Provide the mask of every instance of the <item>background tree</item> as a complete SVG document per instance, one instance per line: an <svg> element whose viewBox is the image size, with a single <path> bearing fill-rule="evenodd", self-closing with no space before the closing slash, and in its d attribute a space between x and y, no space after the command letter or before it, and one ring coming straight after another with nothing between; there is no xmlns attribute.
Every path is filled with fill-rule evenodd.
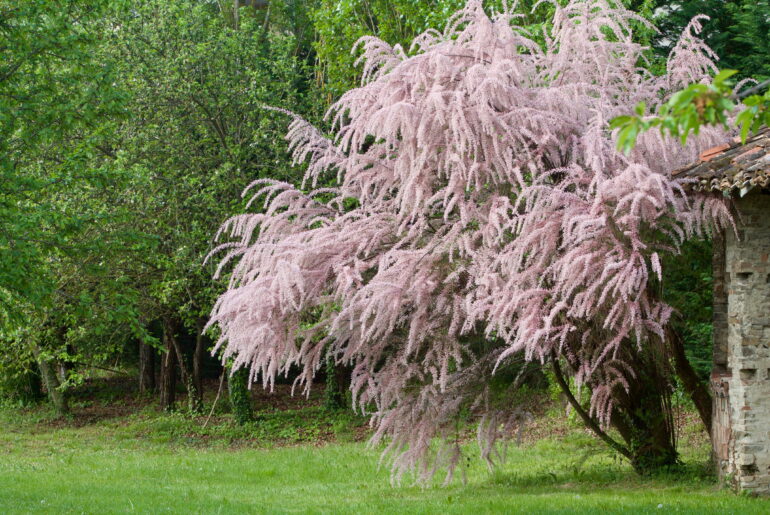
<svg viewBox="0 0 770 515"><path fill-rule="evenodd" d="M721 68L740 70L743 76L762 80L770 77L768 66L770 55L770 22L767 16L770 6L766 0L739 0L715 2L704 0L683 0L677 1L656 2L657 9L655 19L661 34L654 43L662 54L667 54L672 48L683 27L696 15L705 15L709 18L704 24L702 37L720 58L719 64Z"/></svg>
<svg viewBox="0 0 770 515"><path fill-rule="evenodd" d="M76 203L115 179L114 171L103 163L100 149L111 137L114 121L125 114L124 99L112 67L97 58L106 2L84 2L73 0L59 3L41 2L0 2L0 49L3 59L0 75L0 160L3 187L0 196L0 329L11 348L27 350L11 355L19 359L9 359L6 370L24 370L35 376L38 368L59 413L66 413L66 404L59 392L60 377L55 374L60 365L62 327L50 328L51 314L63 296L60 273L67 268L85 271L88 267L80 261L90 249L105 248L100 238L103 212L87 209ZM30 335L41 335L47 331L52 331L44 341L29 341Z"/></svg>
<svg viewBox="0 0 770 515"><path fill-rule="evenodd" d="M202 330L217 287L210 280L211 270L201 266L209 248L211 228L217 226L229 212L242 204L233 198L254 176L291 177L292 172L278 159L283 145L276 137L274 117L259 110L262 103L302 105L310 88L304 62L296 56L296 42L292 36L270 32L258 18L242 16L238 30L228 27L210 3L149 1L116 12L114 37L111 46L112 56L128 85L133 119L121 127L117 143L123 166L151 179L141 191L127 192L140 216L135 221L138 228L158 239L157 249L145 257L134 280L152 302L154 315L160 317L165 353L162 362L161 390L174 390L176 368L193 401L191 407L199 410L202 360L208 353L206 337ZM160 392L167 407L174 403L171 391Z"/></svg>
<svg viewBox="0 0 770 515"><path fill-rule="evenodd" d="M39 366L29 362L37 355L55 375L46 380L58 393L83 379L82 372L122 359L122 365L132 365L138 353L142 389L153 390L156 382L168 385L162 399L171 406L177 377L187 386L192 409L200 409L202 381L210 339L201 332L218 288L203 264L213 230L244 203L233 198L255 176L292 177L293 172L281 158L286 148L272 114L259 110L260 104L289 105L312 117L311 27L305 24L307 10L272 2L270 13L245 8L236 31L213 3L191 0L173 3L149 0L141 2L2 3L4 44L2 154L4 171L2 251L3 340L9 342L2 375L36 377ZM165 362L163 381L155 375ZM27 346L29 352L13 353L12 349Z"/></svg>
<svg viewBox="0 0 770 515"><path fill-rule="evenodd" d="M52 288L45 266L46 257L52 252L68 252L71 248L66 239L84 223L76 213L64 210L52 200L73 185L98 183L103 177L100 172L84 166L84 162L104 137L106 120L122 111L121 96L115 86L111 68L93 59L93 51L98 38L97 21L103 12L105 2L82 2L73 0L57 4L29 1L0 3L0 47L3 63L0 72L0 162L3 186L0 196L0 309L4 322L24 302L42 303Z"/></svg>

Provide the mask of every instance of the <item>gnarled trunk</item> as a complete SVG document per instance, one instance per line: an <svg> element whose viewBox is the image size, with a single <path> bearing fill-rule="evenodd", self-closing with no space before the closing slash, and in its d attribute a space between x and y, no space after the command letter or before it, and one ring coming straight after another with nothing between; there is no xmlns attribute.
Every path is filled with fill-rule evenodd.
<svg viewBox="0 0 770 515"><path fill-rule="evenodd" d="M681 336L669 326L667 333L669 350L671 354L675 372L682 382L685 391L692 400L708 433L711 434L712 414L713 409L712 402L712 397L706 384L700 379L687 358L685 353L684 342Z"/></svg>
<svg viewBox="0 0 770 515"><path fill-rule="evenodd" d="M646 348L644 353L635 353L630 356L636 377L629 380L630 389L626 393L621 387L616 391L613 412L610 418L610 425L616 429L623 442L613 439L588 412L573 395L562 373L556 355L552 356L553 369L557 382L572 406L581 417L587 427L595 433L612 448L628 459L636 471L643 475L678 464L678 453L676 449L675 427L670 403L672 388L664 373L665 363L662 356L656 354L656 349Z"/></svg>
<svg viewBox="0 0 770 515"><path fill-rule="evenodd" d="M44 356L43 352L36 345L33 350L38 364L43 382L52 405L58 418L69 415L70 411L66 395L60 388L61 384L57 375L56 368L56 363Z"/></svg>

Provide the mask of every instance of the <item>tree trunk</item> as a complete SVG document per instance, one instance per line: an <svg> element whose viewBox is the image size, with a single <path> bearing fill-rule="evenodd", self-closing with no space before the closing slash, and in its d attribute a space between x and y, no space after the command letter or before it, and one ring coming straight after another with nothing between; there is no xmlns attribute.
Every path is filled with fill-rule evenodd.
<svg viewBox="0 0 770 515"><path fill-rule="evenodd" d="M193 378L192 380L197 398L196 403L202 407L203 403L203 363L205 355L205 351L208 340L204 333L204 329L206 324L206 319L200 317L196 324L196 334L195 347L193 355Z"/></svg>
<svg viewBox="0 0 770 515"><path fill-rule="evenodd" d="M170 333L170 329L164 319L163 332L163 340L165 349L165 353L162 358L160 383L160 407L168 411L173 409L175 402L176 376L176 352L173 341L173 332Z"/></svg>
<svg viewBox="0 0 770 515"><path fill-rule="evenodd" d="M147 344L140 342L139 345L139 390L141 393L154 392L156 388L155 373L155 361L156 353L154 348Z"/></svg>
<svg viewBox="0 0 770 515"><path fill-rule="evenodd" d="M631 348L627 359L631 362L636 378L628 378L630 389L627 393L619 387L615 392L614 408L610 418L610 425L615 428L622 438L623 443L618 442L608 435L580 404L575 398L561 372L556 355L552 356L552 360L555 376L559 385L576 411L582 418L586 426L599 436L607 444L629 460L637 473L643 475L678 464L674 423L670 402L671 388L662 371L665 361L663 357L656 354L659 350L646 348L643 355Z"/></svg>
<svg viewBox="0 0 770 515"><path fill-rule="evenodd" d="M598 422L593 419L574 396L561 370L558 359L553 351L552 354L552 366L557 383L559 385L571 406L582 419L586 427L590 429L610 447L629 459L633 459L630 450L614 440L606 432L602 430Z"/></svg>
<svg viewBox="0 0 770 515"><path fill-rule="evenodd" d="M237 424L242 425L247 423L253 420L253 414L251 404L251 396L248 387L248 379L249 371L245 368L241 368L230 374L228 380L228 390L230 402L234 417Z"/></svg>
<svg viewBox="0 0 770 515"><path fill-rule="evenodd" d="M345 392L347 388L347 384L345 371L343 367L335 363L333 356L327 356L325 367L326 379L326 386L324 394L324 405L327 409L332 411L341 409L345 407Z"/></svg>
<svg viewBox="0 0 770 515"><path fill-rule="evenodd" d="M179 324L176 320L169 318L164 318L164 335L167 333L171 352L175 353L181 376L183 382L187 391L188 409L191 413L198 413L202 412L202 397L194 382L187 358L184 354L181 344L176 334Z"/></svg>
<svg viewBox="0 0 770 515"><path fill-rule="evenodd" d="M619 395L616 413L612 420L614 426L619 431L632 455L631 464L638 473L645 474L676 465L678 461L675 427L671 402L672 388L665 372L667 365L666 356L662 349L648 347L634 356L633 366L637 377L631 381L631 391Z"/></svg>
<svg viewBox="0 0 770 515"><path fill-rule="evenodd" d="M65 362L60 361L57 362L55 367L57 375L58 380L60 384L65 382L68 376L69 370Z"/></svg>
<svg viewBox="0 0 770 515"><path fill-rule="evenodd" d="M659 393L652 391L640 391L634 403L634 408L624 410L622 416L625 420L624 428L627 430L626 441L632 455L631 464L638 473L643 475L678 464L678 455L672 417Z"/></svg>
<svg viewBox="0 0 770 515"><path fill-rule="evenodd" d="M188 411L191 413L201 413L203 410L201 393L196 386L191 369L190 356L185 356L181 343L174 332L172 335L172 339L177 358L182 379L185 385L187 395ZM174 322L174 327L178 327L178 323Z"/></svg>
<svg viewBox="0 0 770 515"><path fill-rule="evenodd" d="M61 417L69 415L70 411L65 393L60 388L60 382L57 376L55 364L52 360L43 357L41 350L35 346L34 351L41 374L42 379L48 394L50 400L54 408L57 417Z"/></svg>
<svg viewBox="0 0 770 515"><path fill-rule="evenodd" d="M67 381L71 367L69 363L65 360L58 360L54 367L58 377L59 384L63 384ZM66 343L67 327L63 325L57 330L57 336L58 340L65 350L67 357L74 355L74 350L71 345Z"/></svg>

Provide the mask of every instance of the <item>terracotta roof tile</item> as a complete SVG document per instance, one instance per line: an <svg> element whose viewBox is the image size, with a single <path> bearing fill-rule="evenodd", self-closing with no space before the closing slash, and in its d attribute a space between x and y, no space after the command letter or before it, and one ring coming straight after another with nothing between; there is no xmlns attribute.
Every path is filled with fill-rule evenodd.
<svg viewBox="0 0 770 515"><path fill-rule="evenodd" d="M749 138L745 144L738 142L722 145L708 149L702 153L698 162L673 172L677 178L689 178L697 180L691 188L702 191L721 191L729 194L736 189L741 190L741 194L754 187L770 188L770 128L766 128Z"/></svg>

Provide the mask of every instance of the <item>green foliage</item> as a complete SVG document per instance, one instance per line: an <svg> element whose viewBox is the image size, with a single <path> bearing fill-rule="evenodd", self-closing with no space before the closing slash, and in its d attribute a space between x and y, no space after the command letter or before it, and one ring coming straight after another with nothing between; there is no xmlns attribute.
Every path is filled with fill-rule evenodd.
<svg viewBox="0 0 770 515"><path fill-rule="evenodd" d="M29 304L40 305L46 302L55 288L54 275L47 265L52 260L66 259L79 249L73 235L83 230L90 220L57 200L81 188L99 187L110 176L106 171L89 165L102 143L109 138L110 120L123 113L123 101L113 69L96 58L95 48L100 38L100 19L106 7L106 1L66 0L62 2L26 0L2 0L0 6L0 182L0 325L23 316L21 312Z"/></svg>
<svg viewBox="0 0 770 515"><path fill-rule="evenodd" d="M286 119L261 109L264 104L285 107L316 120L330 100L357 84L360 77L351 48L360 36L373 34L407 48L413 37L428 28L443 29L448 17L466 0L271 0L269 9L242 8L236 28L229 2L141 0L0 0L0 357L0 394L26 404L37 394L35 354L67 367L64 389L83 383L93 366L110 367L139 341L158 345L148 326L160 316L174 316L190 331L206 315L221 286L211 281L212 265L201 266L212 245L210 236L227 216L245 209L239 193L248 182L263 176L296 182L300 172L287 165L283 135ZM657 13L664 32L655 41L651 32L642 32L642 43L652 42L662 52L695 13L704 12L712 16L704 35L728 68L740 69L746 77L769 78L768 0L742 0L733 2L624 0L624 4L650 19L660 6L674 9ZM714 86L699 85L683 92L660 109L658 122L644 118L646 107L620 125L619 143L627 149L639 132L655 125L685 139L703 123L723 123L730 106L727 74ZM710 289L704 287L703 253L691 271L686 260L672 264L665 294L681 314L688 355L702 374L708 369L710 342ZM770 92L747 97L738 120L744 134L769 121ZM518 10L527 16L518 21L540 35L553 6L524 0ZM339 405L344 393L336 386L329 390L330 405ZM516 375L498 375L501 396ZM484 5L490 10L502 7L502 0L489 0Z"/></svg>
<svg viewBox="0 0 770 515"><path fill-rule="evenodd" d="M298 173L285 162L284 118L260 109L264 105L285 106L312 117L313 92L308 11L293 0L271 2L270 14L244 8L238 30L233 29L214 3L189 0L179 2L106 0L53 2L28 0L0 2L0 49L4 58L0 73L0 160L4 183L0 196L0 328L8 333L23 329L29 337L17 345L26 351L13 353L7 344L2 358L18 368L34 346L44 358L69 365L65 388L82 381L84 369L113 361L138 342L159 343L147 328L159 317L172 316L192 332L207 314L220 286L211 281L213 266L202 266L219 224L245 206L238 194L250 181L265 176L295 180Z"/></svg>
<svg viewBox="0 0 770 515"><path fill-rule="evenodd" d="M659 9L653 20L661 31L654 44L661 54L666 55L670 51L672 42L677 40L678 36L689 21L698 14L705 14L711 18L704 24L703 39L719 55L722 68L741 70L742 77L760 80L770 78L770 20L767 15L770 10L769 0L740 0L724 1L702 0L682 0L675 2L668 0L657 0L653 2Z"/></svg>
<svg viewBox="0 0 770 515"><path fill-rule="evenodd" d="M710 374L712 365L712 325L713 307L712 246L711 241L692 241L684 245L680 256L666 255L663 260L664 279L662 283L663 287L663 299L676 310L672 322L673 326L683 337L687 357L696 372L703 380L707 380Z"/></svg>
<svg viewBox="0 0 770 515"><path fill-rule="evenodd" d="M32 356L27 356L27 360L16 357L10 360L5 353L0 353L0 404L5 401L20 407L33 404L41 400L42 394L40 373ZM6 349L17 343L6 336L0 339L0 345Z"/></svg>
<svg viewBox="0 0 770 515"><path fill-rule="evenodd" d="M29 379L39 374L35 362L35 358L28 346L24 345L24 340L29 337L28 331L19 329L11 331L0 331L0 373L0 398L24 402L33 400L37 393Z"/></svg>
<svg viewBox="0 0 770 515"><path fill-rule="evenodd" d="M315 48L322 67L319 71L323 77L329 97L327 102L359 84L360 78L360 69L354 65L357 58L351 51L355 42L364 35L375 35L393 45L400 44L407 51L412 39L418 34L429 28L442 30L449 16L465 3L464 0L432 0L428 1L412 0L322 0L313 14L314 27L318 35Z"/></svg>
<svg viewBox="0 0 770 515"><path fill-rule="evenodd" d="M758 131L762 126L770 126L770 88L762 95L753 95L746 97L743 101L745 108L736 118L736 123L741 129L741 140L745 141L749 133Z"/></svg>
<svg viewBox="0 0 770 515"><path fill-rule="evenodd" d="M770 0L742 0L735 2L725 2L725 9L729 12L732 22L729 31L733 48L725 48L724 52L729 66L742 70L746 76L759 80L770 79L770 15Z"/></svg>
<svg viewBox="0 0 770 515"><path fill-rule="evenodd" d="M116 11L114 25L120 24L108 48L127 85L133 119L121 125L115 146L122 166L139 176L148 178L141 190L125 192L138 213L153 213L135 218L136 227L158 239L158 247L131 270L159 311L179 316L191 326L198 317L207 315L217 289L210 279L214 268L201 266L211 248L211 236L228 215L244 208L238 195L249 182L261 177L296 179L296 173L285 162L285 145L281 137L285 120L261 109L263 105L286 106L302 112L312 86L306 82L306 65L294 56L295 40L286 34L264 33L258 18L242 17L239 30L230 29L210 5L193 1L173 2L154 0Z"/></svg>
<svg viewBox="0 0 770 515"><path fill-rule="evenodd" d="M626 152L632 150L638 134L656 126L664 133L678 137L684 142L692 131L697 134L701 125L724 125L728 115L734 108L736 99L733 94L731 76L753 79L760 82L770 79L770 16L770 3L766 0L737 0L729 2L716 2L708 0L687 0L676 2L653 0L645 3L653 14L652 19L661 31L653 45L660 54L667 55L682 30L695 15L704 14L711 18L705 22L701 36L719 58L724 70L717 75L712 85L696 84L686 88L659 107L655 116L647 117L646 106L640 104L635 115L616 117L610 127L618 130L618 148ZM735 121L744 142L750 132L755 132L770 121L770 92L760 93L743 98L740 113Z"/></svg>
<svg viewBox="0 0 770 515"><path fill-rule="evenodd" d="M716 75L711 84L693 84L676 93L667 101L658 107L656 116L647 117L647 108L644 102L637 104L634 115L624 115L613 118L608 126L612 130L617 129L617 145L619 150L629 153L635 145L638 135L653 128L659 128L662 134L679 138L684 146L690 133L698 134L702 125L721 125L728 129L728 114L736 106L731 98L733 85L729 79L737 72L733 70L723 70Z"/></svg>
<svg viewBox="0 0 770 515"><path fill-rule="evenodd" d="M703 125L720 125L729 130L728 115L735 107L732 76L736 74L736 70L722 70L714 78L711 84L693 84L672 95L668 101L660 105L655 116L646 116L647 108L643 101L635 107L635 115L621 115L610 120L609 128L617 131L617 148L628 154L635 146L638 135L653 128L658 128L662 134L679 138L683 146L691 133L697 135ZM763 94L753 94L743 98L743 108L736 118L735 123L740 128L741 138L744 143L749 134L770 123L770 88ZM763 82L750 90L768 88L770 82Z"/></svg>

